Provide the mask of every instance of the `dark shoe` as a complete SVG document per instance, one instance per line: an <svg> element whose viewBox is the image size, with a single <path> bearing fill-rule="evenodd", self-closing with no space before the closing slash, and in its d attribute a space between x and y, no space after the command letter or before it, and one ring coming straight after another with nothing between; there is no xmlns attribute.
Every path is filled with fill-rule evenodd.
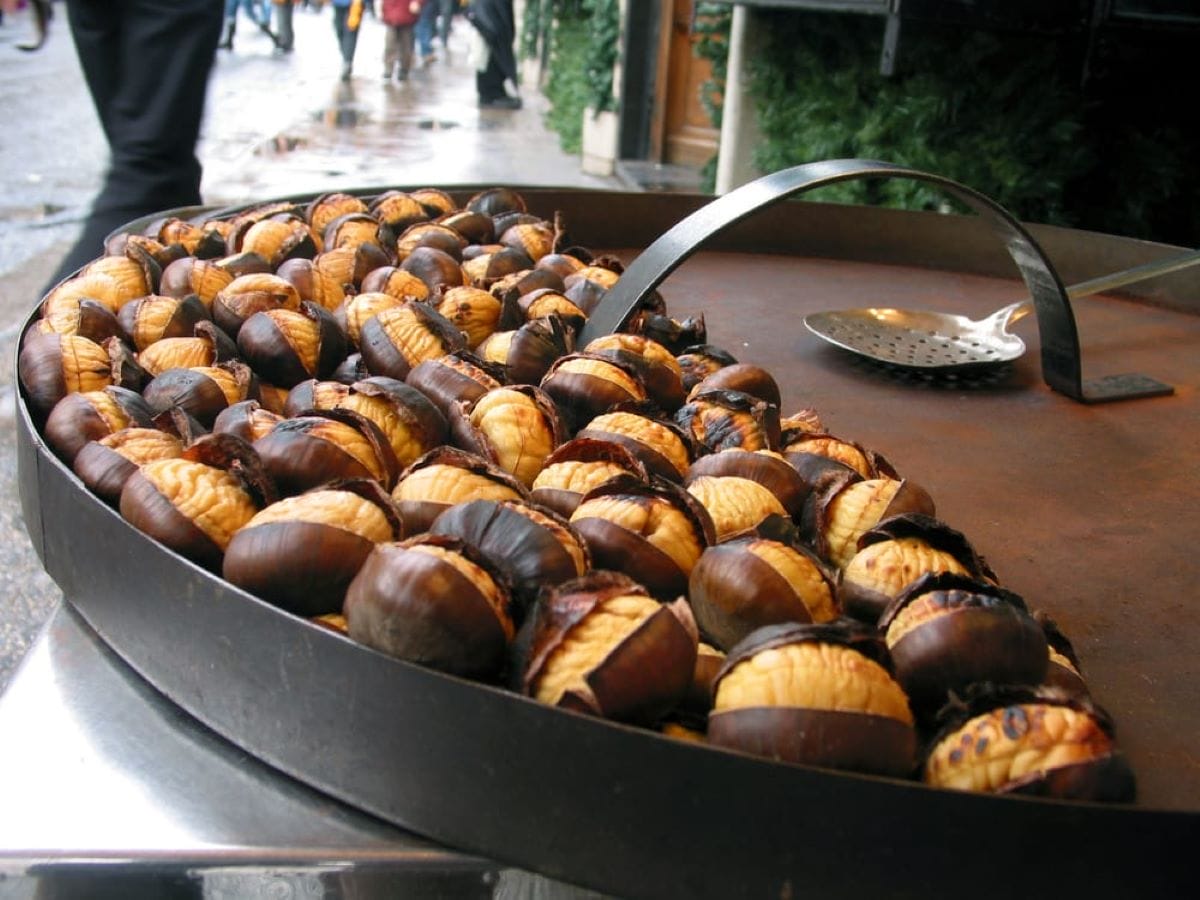
<svg viewBox="0 0 1200 900"><path fill-rule="evenodd" d="M341 69L341 80L344 82L348 82L351 80L352 66L350 62L344 62Z"/></svg>
<svg viewBox="0 0 1200 900"><path fill-rule="evenodd" d="M235 23L227 23L221 40L218 45L218 49L229 50L233 50L233 40L236 28Z"/></svg>
<svg viewBox="0 0 1200 900"><path fill-rule="evenodd" d="M397 73L396 80L402 82L407 80L409 74L407 69L402 69Z"/></svg>
<svg viewBox="0 0 1200 900"><path fill-rule="evenodd" d="M486 109L499 109L514 110L522 108L522 102L519 97L511 96L505 96L488 100L479 100L479 107Z"/></svg>
<svg viewBox="0 0 1200 900"><path fill-rule="evenodd" d="M44 44L48 34L49 22L53 15L53 11L49 0L33 0L32 7L35 31L35 37L33 42L20 43L16 46L22 51L31 52L39 50Z"/></svg>

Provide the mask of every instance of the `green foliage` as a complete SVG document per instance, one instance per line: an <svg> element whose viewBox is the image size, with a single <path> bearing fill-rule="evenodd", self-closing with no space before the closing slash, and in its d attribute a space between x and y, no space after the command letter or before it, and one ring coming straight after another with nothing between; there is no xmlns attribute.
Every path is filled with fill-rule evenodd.
<svg viewBox="0 0 1200 900"><path fill-rule="evenodd" d="M526 0L524 8L519 41L520 54L523 58L534 59L538 58L540 47L550 24L550 16L553 11L553 0Z"/></svg>
<svg viewBox="0 0 1200 900"><path fill-rule="evenodd" d="M552 107L546 116L546 125L558 134L562 149L568 153L579 153L581 148L583 110L587 104L590 90L586 73L584 56L580 49L586 39L589 23L580 10L571 15L565 10L558 10L550 36L549 74L544 91Z"/></svg>
<svg viewBox="0 0 1200 900"><path fill-rule="evenodd" d="M878 73L881 35L878 19L835 15L771 16L767 27L767 50L752 62L752 82L766 141L755 161L766 172L818 159L853 157L884 160L945 175L984 192L1023 219L1065 223L1062 199L1065 185L1091 165L1089 148L1079 140L1082 129L1080 96L1048 38L910 27L904 32L900 57L904 70L889 78ZM932 186L901 180L845 182L811 196L827 200L935 210L946 206L946 195Z"/></svg>
<svg viewBox="0 0 1200 900"><path fill-rule="evenodd" d="M588 85L587 105L597 112L614 109L613 75L619 52L620 28L620 17L618 0L584 0L585 11L589 14L584 67Z"/></svg>
<svg viewBox="0 0 1200 900"><path fill-rule="evenodd" d="M1200 145L1161 125L1132 126L1134 119L1161 123L1163 112L1144 110L1162 90L1131 88L1126 73L1146 69L1147 64L1122 69L1120 78L1082 80L1082 47L1055 37L943 27L906 21L901 38L898 71L890 78L878 74L883 31L877 18L836 14L760 13L767 46L751 63L752 87L765 140L755 158L756 166L767 172L815 160L852 157L884 160L948 176L990 196L1021 219L1161 239L1195 243L1200 217L1196 204L1180 203L1182 196L1196 196L1194 160ZM947 196L930 186L899 180L845 182L814 192L807 198L921 209L946 209ZM1118 190L1116 176L1139 175L1137 191ZM1112 102L1124 96L1129 108L1114 118L1126 124L1114 131Z"/></svg>
<svg viewBox="0 0 1200 900"><path fill-rule="evenodd" d="M732 8L726 4L699 2L697 6L693 31L695 37L694 50L697 57L707 60L711 64L712 77L704 82L701 88L701 103L714 126L719 129L721 124L722 99L726 80L730 25L732 17Z"/></svg>

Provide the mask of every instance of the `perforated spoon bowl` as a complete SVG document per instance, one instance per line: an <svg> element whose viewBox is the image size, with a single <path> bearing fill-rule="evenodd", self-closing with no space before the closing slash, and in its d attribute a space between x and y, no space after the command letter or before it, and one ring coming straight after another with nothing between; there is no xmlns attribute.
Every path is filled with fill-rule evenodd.
<svg viewBox="0 0 1200 900"><path fill-rule="evenodd" d="M973 369L996 366L1019 358L1027 350L1024 341L1007 327L1034 310L1033 300L1025 299L1002 308L978 321L964 316L927 311L886 308L862 308L809 314L803 321L810 331L836 346L889 365L926 371ZM1188 253L1092 279L1066 288L1067 297L1072 300L1124 286L1192 266L1200 262L1200 249Z"/></svg>

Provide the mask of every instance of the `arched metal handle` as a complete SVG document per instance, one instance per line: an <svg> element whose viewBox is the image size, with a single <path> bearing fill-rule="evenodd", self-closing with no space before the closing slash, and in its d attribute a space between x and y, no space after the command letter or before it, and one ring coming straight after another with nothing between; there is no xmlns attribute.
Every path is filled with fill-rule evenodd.
<svg viewBox="0 0 1200 900"><path fill-rule="evenodd" d="M713 236L764 208L793 195L838 182L863 178L904 178L934 184L978 213L998 234L1025 281L1036 310L1040 336L1043 380L1052 388L1081 402L1096 402L1172 393L1172 387L1142 375L1119 375L1083 382L1077 325L1064 286L1047 257L1026 229L1009 213L985 195L950 179L886 162L855 159L843 159L809 163L766 175L719 197L677 223L640 253L595 309L580 336L580 345L623 326L640 303L677 267Z"/></svg>

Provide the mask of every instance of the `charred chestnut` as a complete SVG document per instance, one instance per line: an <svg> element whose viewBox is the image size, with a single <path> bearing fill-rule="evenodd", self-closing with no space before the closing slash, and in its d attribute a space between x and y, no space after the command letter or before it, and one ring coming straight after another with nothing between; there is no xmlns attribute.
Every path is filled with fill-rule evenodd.
<svg viewBox="0 0 1200 900"><path fill-rule="evenodd" d="M397 480L398 468L394 453L384 436L373 422L351 410L314 410L303 416L282 421L254 444L268 472L275 480L282 495L294 495L335 480L347 478L373 478L389 490Z"/></svg>
<svg viewBox="0 0 1200 900"><path fill-rule="evenodd" d="M326 379L346 356L347 344L345 335L329 312L315 303L303 301L298 311L275 309L258 312L246 319L238 333L237 342L242 356L261 378L279 387L288 389L309 378Z"/></svg>
<svg viewBox="0 0 1200 900"><path fill-rule="evenodd" d="M385 375L402 381L419 362L465 348L465 337L453 324L427 305L414 301L406 301L400 306L382 311L363 323L359 337L361 353L369 371L375 375Z"/></svg>
<svg viewBox="0 0 1200 900"><path fill-rule="evenodd" d="M941 729L932 742L923 767L923 780L930 785L958 790L1022 794L1062 799L1126 802L1135 799L1136 787L1133 773L1115 743L1111 720L1103 710L1086 699L1049 688L987 688L982 686L943 712Z"/></svg>

